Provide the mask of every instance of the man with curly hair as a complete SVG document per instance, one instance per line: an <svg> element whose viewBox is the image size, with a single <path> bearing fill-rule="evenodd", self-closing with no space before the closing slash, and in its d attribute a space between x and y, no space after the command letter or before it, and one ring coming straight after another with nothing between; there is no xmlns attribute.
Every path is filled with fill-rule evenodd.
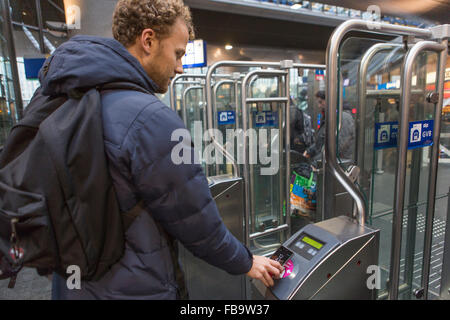
<svg viewBox="0 0 450 320"><path fill-rule="evenodd" d="M196 256L215 266L235 275L244 274L262 281L268 286L273 284L272 276L279 276L283 269L279 263L264 257L253 256L249 250L232 235L222 222L201 167L195 164L174 164L171 158L171 150L178 142L170 140L172 132L185 126L180 118L154 95L166 92L172 78L183 71L181 59L185 53L187 42L194 37L191 13L181 0L119 0L113 16L113 39L85 36L77 36L60 46L50 58L48 68L41 75L41 82L44 92L49 95L67 94L83 88L99 87L109 83L128 83L133 89L102 90L102 112L105 150L107 155L109 168L121 210L126 212L140 204L136 216L127 230L125 252L121 260L110 268L106 275L96 282L82 281L80 289L70 290L62 277L54 274L53 285L53 299L177 299L186 298L183 275L178 264L176 241L180 242Z"/></svg>

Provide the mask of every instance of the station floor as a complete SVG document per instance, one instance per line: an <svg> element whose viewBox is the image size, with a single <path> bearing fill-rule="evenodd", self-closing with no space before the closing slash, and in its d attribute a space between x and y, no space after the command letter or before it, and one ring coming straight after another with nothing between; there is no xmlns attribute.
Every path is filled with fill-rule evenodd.
<svg viewBox="0 0 450 320"><path fill-rule="evenodd" d="M31 269L25 268L19 274L17 278L16 285L14 289L8 289L9 280L0 280L0 300L51 300L51 289L52 287L51 282L48 278L39 276L35 270Z"/></svg>

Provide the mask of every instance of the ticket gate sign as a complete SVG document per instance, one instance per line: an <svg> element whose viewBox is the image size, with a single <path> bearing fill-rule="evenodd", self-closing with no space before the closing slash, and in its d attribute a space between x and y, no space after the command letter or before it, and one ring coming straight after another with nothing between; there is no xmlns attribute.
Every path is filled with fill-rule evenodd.
<svg viewBox="0 0 450 320"><path fill-rule="evenodd" d="M383 149L397 147L398 122L386 122L382 123L375 123L375 138L374 149L378 150Z"/></svg>
<svg viewBox="0 0 450 320"><path fill-rule="evenodd" d="M274 127L278 126L278 112L270 111L264 111L260 112L254 112L255 126L256 127L258 128L263 127Z"/></svg>
<svg viewBox="0 0 450 320"><path fill-rule="evenodd" d="M222 111L218 112L218 124L221 125L235 124L236 120L235 113L235 111Z"/></svg>
<svg viewBox="0 0 450 320"><path fill-rule="evenodd" d="M408 149L420 148L430 146L433 144L433 138L434 120L426 120L422 121L409 122L409 138ZM375 150L397 147L398 127L398 122L386 122L382 123L375 123L375 139L374 148Z"/></svg>
<svg viewBox="0 0 450 320"><path fill-rule="evenodd" d="M420 148L422 147L431 146L433 143L433 138L434 120L427 120L425 121L418 121L409 123L409 138L408 149Z"/></svg>

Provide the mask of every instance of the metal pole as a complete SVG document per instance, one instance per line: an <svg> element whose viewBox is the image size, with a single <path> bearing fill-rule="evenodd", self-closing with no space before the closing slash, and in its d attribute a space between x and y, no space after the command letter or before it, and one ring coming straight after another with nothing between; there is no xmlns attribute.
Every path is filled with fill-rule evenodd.
<svg viewBox="0 0 450 320"><path fill-rule="evenodd" d="M291 135L290 126L290 85L289 72L288 70L285 79L285 86L286 90L285 95L288 100L286 104L285 113L285 139L286 161L286 177L285 175L286 182L285 186L286 190L285 189L286 195L286 223L289 227L287 230L287 238L291 237L291 218L290 211L291 213L290 198L290 190L291 158L290 149L291 151L290 140Z"/></svg>
<svg viewBox="0 0 450 320"><path fill-rule="evenodd" d="M44 36L43 27L44 29L43 22L42 13L40 0L35 0L35 4L36 8L37 19L39 30L38 35L40 50L42 54L45 54L46 53L44 40Z"/></svg>
<svg viewBox="0 0 450 320"><path fill-rule="evenodd" d="M450 186L449 191L447 195L447 213L445 233L444 244L444 249L443 256L441 280L440 289L440 297L443 299L450 300Z"/></svg>
<svg viewBox="0 0 450 320"><path fill-rule="evenodd" d="M428 293L430 266L433 228L435 205L436 187L438 166L439 154L441 123L441 112L443 104L445 73L447 60L448 40L444 40L440 43L442 48L440 52L438 73L437 88L439 96L437 104L435 104L434 131L433 142L431 153L429 178L427 215L425 236L424 245L423 267L422 280L422 286L424 290L424 297L425 301L428 297Z"/></svg>
<svg viewBox="0 0 450 320"><path fill-rule="evenodd" d="M360 169L361 174L364 175L365 136L365 132L366 108L366 102L367 96L366 97L367 88L367 76L368 70L370 63L375 55L382 51L391 50L397 47L401 47L403 44L379 43L371 47L365 54L360 62L358 71L359 75L359 84L358 88L359 104L359 109L357 118L356 135L357 142L356 147L356 161L357 165Z"/></svg>
<svg viewBox="0 0 450 320"><path fill-rule="evenodd" d="M411 88L412 70L413 64L418 54L425 50L440 52L444 50L444 46L430 41L422 41L413 46L406 55L402 70L401 87L403 89L401 94L400 117L398 140L399 142L394 201L393 223L392 230L392 248L391 255L390 278L389 299L398 299L398 292L401 250L402 226L404 203L405 189L407 153L409 137L409 112L411 97Z"/></svg>
<svg viewBox="0 0 450 320"><path fill-rule="evenodd" d="M23 116L23 103L21 93L19 75L17 66L17 62L15 49L15 45L13 35L13 31L11 17L9 0L4 0L1 2L3 6L4 33L8 50L9 60L10 64L13 83L15 109L16 109L18 120L21 120Z"/></svg>
<svg viewBox="0 0 450 320"><path fill-rule="evenodd" d="M423 148L417 148L411 151L412 156L411 158L409 191L408 216L407 221L405 259L404 276L404 280L410 289L405 292L406 296L411 296L414 273L414 263L416 242L417 224L417 216L418 210L417 203L419 199L420 176L422 152ZM421 87L423 91L425 91L426 83L426 69L418 67L426 63L426 56L421 55L419 61L415 63L416 71L412 71L416 74L417 80L417 86ZM418 108L415 110L415 119L424 119L424 108ZM420 97L425 101L425 96L423 95Z"/></svg>
<svg viewBox="0 0 450 320"><path fill-rule="evenodd" d="M319 69L323 70L326 69L326 65L318 64L308 64L294 63L293 66L294 68L301 69L307 69L314 70Z"/></svg>
<svg viewBox="0 0 450 320"><path fill-rule="evenodd" d="M326 166L330 171L349 193L355 201L357 209L359 214L358 221L360 225L364 225L366 212L364 197L362 196L361 192L347 176L337 163L336 150L336 115L337 105L339 98L338 87L339 55L339 51L340 45L345 35L352 30L360 30L378 33L400 35L413 35L419 37L429 38L432 34L430 30L393 25L382 23L369 23L363 20L356 19L346 21L336 28L331 37L328 44L326 61L327 71L327 92L326 99L328 110L326 120L326 131L325 148ZM334 211L334 203L324 203L324 211ZM323 192L327 194L331 191L328 185L324 184Z"/></svg>

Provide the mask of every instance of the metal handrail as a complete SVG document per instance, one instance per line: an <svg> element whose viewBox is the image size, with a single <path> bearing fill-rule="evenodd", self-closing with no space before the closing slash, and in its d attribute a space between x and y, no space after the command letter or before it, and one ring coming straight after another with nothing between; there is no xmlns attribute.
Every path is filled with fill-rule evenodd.
<svg viewBox="0 0 450 320"><path fill-rule="evenodd" d="M204 90L204 86L192 86L185 89L182 94L182 110L183 120L186 126L187 126L187 95L190 91L195 90Z"/></svg>
<svg viewBox="0 0 450 320"><path fill-rule="evenodd" d="M244 182L246 198L245 209L245 235L246 245L250 247L250 237L255 236L254 232L250 236L249 224L251 218L252 231L255 227L255 218L250 206L251 199L249 199L251 185L250 172L250 165L248 159L248 148L249 144L244 135L243 147L244 163ZM242 102L242 126L244 133L248 131L248 112L247 105L250 101L247 97L247 85L254 76L282 76L286 77L286 81L288 81L289 72L284 70L256 70L248 73L245 77L242 82L241 96ZM290 156L288 151L286 157L286 212L290 213L290 205L289 201L290 193L289 187L290 183L289 171L290 165ZM289 125L285 125L286 130L285 145L286 150L290 150L290 134ZM286 101L286 123L289 124L289 98ZM286 214L286 223L289 233L290 221L290 214ZM289 96L289 85L286 84L286 90L285 95L287 99ZM258 233L258 237L264 235L264 233ZM281 209L280 216L284 215ZM251 99L253 103L256 99ZM272 234L272 230L267 230L271 232ZM265 100L264 98L259 100Z"/></svg>
<svg viewBox="0 0 450 320"><path fill-rule="evenodd" d="M214 118L216 115L212 101L212 89L210 85L216 69L220 67L276 67L280 67L280 62L271 62L237 61L230 61L226 60L217 62L209 67L206 74L206 95L207 105L208 119L207 124L208 122L208 129L212 131L214 124ZM211 134L212 138L213 136L212 132Z"/></svg>
<svg viewBox="0 0 450 320"><path fill-rule="evenodd" d="M391 43L378 43L371 47L364 55L359 65L358 73L359 75L359 84L358 88L359 102L359 109L357 121L356 132L357 142L356 161L357 165L360 169L360 173L364 171L364 149L365 141L364 137L365 133L366 105L367 81L367 75L370 63L376 54L383 51L393 50L394 48L401 47L401 44Z"/></svg>
<svg viewBox="0 0 450 320"><path fill-rule="evenodd" d="M313 69L311 70L318 69L326 69L326 65L318 64L310 64L294 63L293 66L293 68L302 69Z"/></svg>
<svg viewBox="0 0 450 320"><path fill-rule="evenodd" d="M339 97L338 90L339 51L341 43L347 33L354 30L386 34L399 35L411 35L419 37L428 38L433 35L430 30L373 22L369 23L360 19L354 19L345 22L335 29L329 41L327 49L326 62L327 77L326 81L327 85L327 93L326 100L328 108L327 112L326 125L325 154L327 165L331 173L346 190L347 190L354 200L357 208L357 218L360 225L364 225L366 212L364 197L361 192L340 167L337 162L336 130L337 128L336 113ZM330 203L332 208L326 207L330 204L324 202L324 210L330 211L334 211L334 203ZM329 193L330 186L324 184L324 194Z"/></svg>
<svg viewBox="0 0 450 320"><path fill-rule="evenodd" d="M169 87L169 91L171 108L172 110L176 111L175 100L175 84L176 84L178 80L188 78L206 79L204 78L207 77L203 74L194 74L182 73L184 74L179 74L174 77L170 83Z"/></svg>
<svg viewBox="0 0 450 320"><path fill-rule="evenodd" d="M399 131L399 141L396 176L394 199L394 211L392 231L392 245L390 275L391 275L391 286L389 292L390 299L396 299L398 295L398 291L401 251L401 244L405 188L408 144L409 140L409 110L411 99L411 82L413 70L413 65L418 55L424 51L432 51L440 54L439 61L439 75L437 87L439 95L439 99L435 108L434 133L430 166L427 215L423 261L422 284L425 300L428 295L428 283L431 253L432 230L433 226L438 160L441 117L441 108L443 101L444 77L447 58L447 53L448 41L444 40L442 44L431 41L421 41L414 45L408 52L405 58L402 70L401 81L401 101Z"/></svg>
<svg viewBox="0 0 450 320"><path fill-rule="evenodd" d="M217 68L222 67L253 67L251 66L259 67L270 66L275 67L279 67L281 63L271 62L257 62L235 61L219 61L209 67L206 74L206 78L205 91L206 93L207 123L209 138L224 156L227 152L217 141L214 135L214 119L217 115L217 112L213 103L212 94L212 78L217 75L214 74ZM237 167L236 160L232 161L233 166ZM208 173L208 164L205 169Z"/></svg>

